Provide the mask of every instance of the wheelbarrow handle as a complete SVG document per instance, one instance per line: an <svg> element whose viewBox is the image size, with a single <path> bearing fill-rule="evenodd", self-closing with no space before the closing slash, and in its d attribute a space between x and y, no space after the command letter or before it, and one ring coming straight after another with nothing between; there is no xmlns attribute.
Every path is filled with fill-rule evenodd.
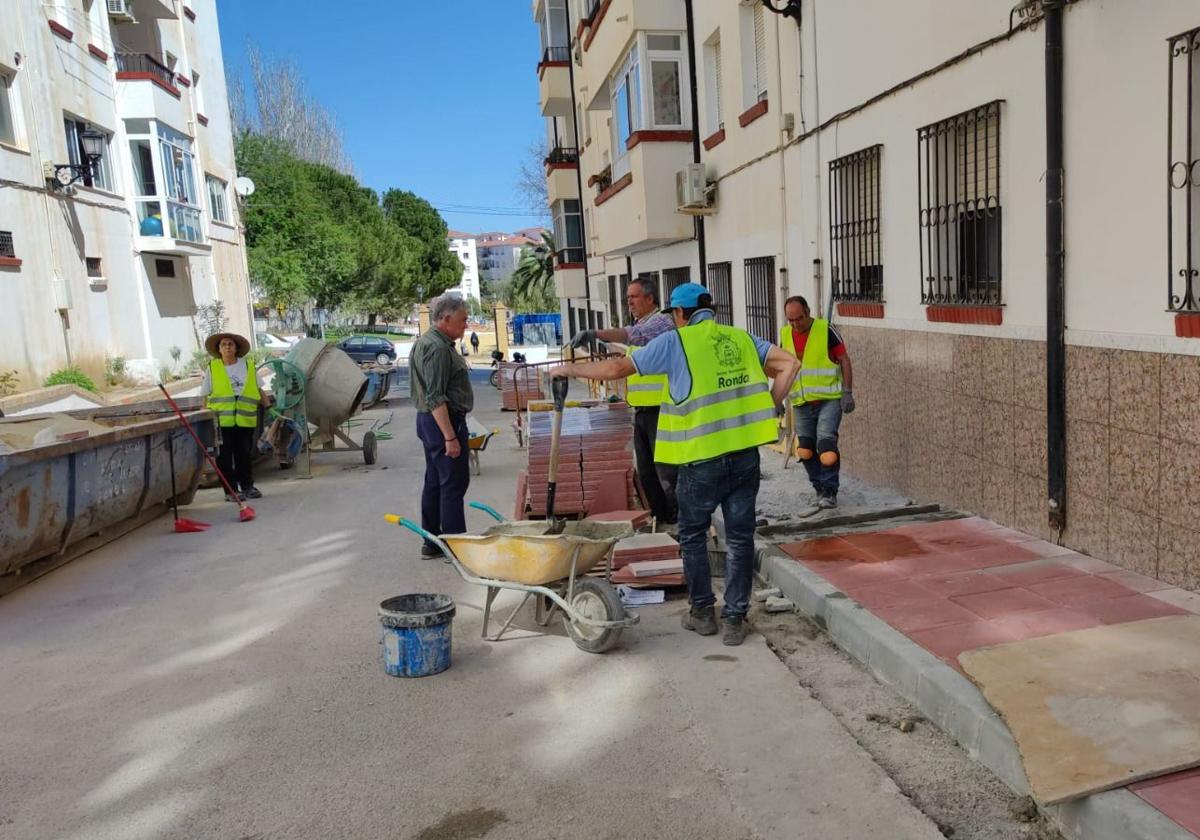
<svg viewBox="0 0 1200 840"><path fill-rule="evenodd" d="M488 514L496 520L500 522L506 521L504 517L492 507L484 503L477 501L472 501L468 503L469 507L476 509Z"/></svg>
<svg viewBox="0 0 1200 840"><path fill-rule="evenodd" d="M385 514L384 519L391 523L406 528L420 536L425 540L435 545L448 557L452 556L450 549L440 538L430 533L414 522L406 518L393 514Z"/></svg>

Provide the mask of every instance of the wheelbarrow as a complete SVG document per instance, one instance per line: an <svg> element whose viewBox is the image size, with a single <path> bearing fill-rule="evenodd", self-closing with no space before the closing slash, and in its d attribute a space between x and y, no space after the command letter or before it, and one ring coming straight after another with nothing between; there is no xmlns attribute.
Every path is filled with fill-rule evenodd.
<svg viewBox="0 0 1200 840"><path fill-rule="evenodd" d="M483 619L482 638L498 642L530 598L535 598L535 622L545 628L559 610L566 632L579 649L598 654L611 649L619 640L622 630L637 623L640 616L626 611L615 588L605 579L585 576L600 562L609 560L615 542L633 532L628 523L568 522L559 534L549 534L556 524L549 521L507 521L488 506L472 501L471 505L492 515L500 522L477 535L461 534L434 536L410 520L390 514L384 518L410 530L441 550L465 581L487 588ZM490 632L492 605L500 590L508 589L525 593L524 598L494 634Z"/></svg>

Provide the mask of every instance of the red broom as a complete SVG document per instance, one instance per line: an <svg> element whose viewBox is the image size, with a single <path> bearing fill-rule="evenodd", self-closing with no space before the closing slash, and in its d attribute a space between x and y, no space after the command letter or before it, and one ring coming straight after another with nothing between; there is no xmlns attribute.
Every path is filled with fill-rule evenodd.
<svg viewBox="0 0 1200 840"><path fill-rule="evenodd" d="M168 402L201 450L209 464L217 474L230 498L236 500L239 507L239 520L243 522L249 521L255 518L256 514L253 508L244 502L238 499L238 494L232 487L215 462L183 413L168 392L164 385L160 383L159 387Z"/></svg>
<svg viewBox="0 0 1200 840"><path fill-rule="evenodd" d="M178 533L184 533L201 532L212 526L210 523L187 518L183 518L179 516L175 475L175 467L173 453L173 435L170 435L167 440L172 496L171 502L174 519L174 530Z"/></svg>

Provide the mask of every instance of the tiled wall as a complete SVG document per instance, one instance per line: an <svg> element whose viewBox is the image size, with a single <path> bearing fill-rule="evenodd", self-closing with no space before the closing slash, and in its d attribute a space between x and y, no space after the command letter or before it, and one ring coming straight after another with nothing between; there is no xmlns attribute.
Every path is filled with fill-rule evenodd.
<svg viewBox="0 0 1200 840"><path fill-rule="evenodd" d="M1068 527L1060 536L1049 528L1045 511L1046 454L1045 353L1041 342L858 327L841 325L854 366L858 411L843 421L841 443L846 470L867 480L892 486L922 501L932 500L981 515L1182 587L1200 591L1200 358L1068 346Z"/></svg>

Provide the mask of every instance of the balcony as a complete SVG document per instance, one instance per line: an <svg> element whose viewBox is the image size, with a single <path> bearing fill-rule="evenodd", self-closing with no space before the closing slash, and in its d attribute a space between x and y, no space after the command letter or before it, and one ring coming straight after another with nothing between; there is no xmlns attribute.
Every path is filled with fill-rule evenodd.
<svg viewBox="0 0 1200 840"><path fill-rule="evenodd" d="M632 148L608 170L589 179L597 193L586 198L594 205L592 230L598 233L595 252L607 256L623 255L691 237L694 232L692 219L676 211L675 174L692 160L690 140L673 139L668 141L641 139L640 135L653 133L638 133L631 138Z"/></svg>
<svg viewBox="0 0 1200 840"><path fill-rule="evenodd" d="M199 256L209 254L212 246L207 243L204 233L200 208L167 198L158 197L151 199L140 198L136 200L138 225L135 249L139 252L169 254L187 256Z"/></svg>
<svg viewBox="0 0 1200 840"><path fill-rule="evenodd" d="M160 119L180 130L186 130L191 119L190 109L175 81L173 72L154 56L144 53L118 52L116 56L116 67L118 115L123 119Z"/></svg>
<svg viewBox="0 0 1200 840"><path fill-rule="evenodd" d="M579 159L579 154L578 149L571 147L558 146L550 150L545 160L545 164L547 168L551 168L561 166L577 167Z"/></svg>
<svg viewBox="0 0 1200 840"><path fill-rule="evenodd" d="M608 79L627 52L630 43L637 33L647 31L686 32L686 17L683 3L648 3L631 0L605 0L599 6L588 30L581 39L582 68L577 68L577 84L581 87L586 86L590 99L586 106L590 110L608 110Z"/></svg>
<svg viewBox="0 0 1200 840"><path fill-rule="evenodd" d="M577 149L566 147L556 147L546 156L545 163L548 197L550 203L565 199L579 199L578 173L579 157Z"/></svg>
<svg viewBox="0 0 1200 840"><path fill-rule="evenodd" d="M572 115L572 99L570 86L569 51L568 47L547 47L538 65L539 87L539 100L542 115L548 117L564 117Z"/></svg>
<svg viewBox="0 0 1200 840"><path fill-rule="evenodd" d="M171 20L178 19L179 13L179 5L177 0L138 0L133 4L137 20Z"/></svg>

